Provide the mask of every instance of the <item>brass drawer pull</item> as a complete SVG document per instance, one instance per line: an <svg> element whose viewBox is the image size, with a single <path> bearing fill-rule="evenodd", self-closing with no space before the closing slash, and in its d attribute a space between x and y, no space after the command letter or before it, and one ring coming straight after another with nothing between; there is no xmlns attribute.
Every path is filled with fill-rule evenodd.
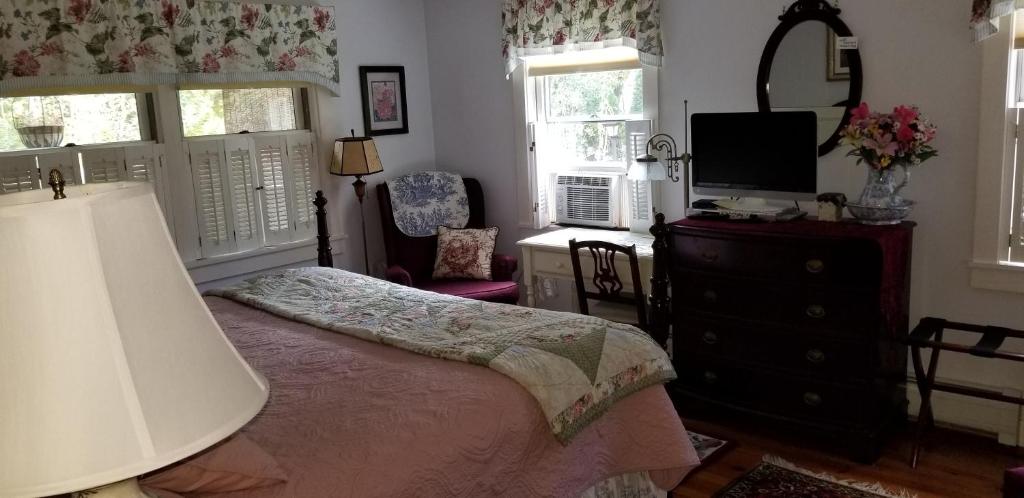
<svg viewBox="0 0 1024 498"><path fill-rule="evenodd" d="M807 272L813 274L819 274L823 272L825 268L825 265L823 261L819 259L811 259L806 262L805 267Z"/></svg>
<svg viewBox="0 0 1024 498"><path fill-rule="evenodd" d="M702 337L704 343L708 345L716 345L719 341L719 337L715 332L711 331L705 331Z"/></svg>
<svg viewBox="0 0 1024 498"><path fill-rule="evenodd" d="M719 254L714 251L701 251L701 258L707 262L716 262L719 258Z"/></svg>
<svg viewBox="0 0 1024 498"><path fill-rule="evenodd" d="M815 304L807 307L806 311L806 315L811 318L816 319L822 319L826 316L826 312L824 306Z"/></svg>
<svg viewBox="0 0 1024 498"><path fill-rule="evenodd" d="M718 301L718 293L713 290L708 289L704 291L702 295L703 298L706 303L713 304Z"/></svg>
<svg viewBox="0 0 1024 498"><path fill-rule="evenodd" d="M718 380L718 375L715 373L710 371L706 371L703 376L705 383L710 384L715 384Z"/></svg>
<svg viewBox="0 0 1024 498"><path fill-rule="evenodd" d="M817 407L821 405L823 400L819 394L812 392L806 392L803 396L803 400L804 404L810 407Z"/></svg>
<svg viewBox="0 0 1024 498"><path fill-rule="evenodd" d="M805 359L806 357L807 361L813 364L818 365L823 364L826 360L826 355L822 350L818 349L812 349L806 352Z"/></svg>

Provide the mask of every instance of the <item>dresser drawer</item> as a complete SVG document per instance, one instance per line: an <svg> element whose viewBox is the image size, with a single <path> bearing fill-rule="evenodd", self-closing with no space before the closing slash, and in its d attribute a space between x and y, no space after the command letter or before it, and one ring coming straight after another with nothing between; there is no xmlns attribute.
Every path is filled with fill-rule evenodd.
<svg viewBox="0 0 1024 498"><path fill-rule="evenodd" d="M822 376L838 379L861 379L871 376L871 353L869 343L861 341L841 341L826 335L801 333L745 322L724 319L712 320L686 315L675 322L673 331L676 356L693 353L724 358L732 358L756 367L786 370L811 377Z"/></svg>
<svg viewBox="0 0 1024 498"><path fill-rule="evenodd" d="M673 227L673 270L690 270L775 279L784 281L813 284L840 284L844 286L871 287L880 284L882 263L880 248L872 242L864 240L839 240L754 236L732 237L727 234L709 234L696 230Z"/></svg>
<svg viewBox="0 0 1024 498"><path fill-rule="evenodd" d="M695 272L680 272L673 275L672 286L676 308L681 314L699 312L718 316L770 322L789 327L801 327L808 330L819 330L869 338L874 336L870 331L878 324L880 312L879 299L876 293L868 290L843 290L821 286L799 286L780 284L761 280L730 278Z"/></svg>
<svg viewBox="0 0 1024 498"><path fill-rule="evenodd" d="M805 377L784 375L754 370L734 364L718 362L700 355L684 355L677 359L679 377L676 388L699 396L761 412L824 423L849 425L863 422L876 410L877 398L869 386L860 387L828 382Z"/></svg>

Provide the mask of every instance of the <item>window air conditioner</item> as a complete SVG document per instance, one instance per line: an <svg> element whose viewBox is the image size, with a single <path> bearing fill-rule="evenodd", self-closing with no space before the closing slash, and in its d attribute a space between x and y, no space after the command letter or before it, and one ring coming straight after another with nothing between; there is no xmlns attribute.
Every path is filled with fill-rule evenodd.
<svg viewBox="0 0 1024 498"><path fill-rule="evenodd" d="M618 227L620 218L620 201L621 197L620 184L621 175L597 174L582 173L580 174L560 174L556 176L556 222L580 225L607 227Z"/></svg>

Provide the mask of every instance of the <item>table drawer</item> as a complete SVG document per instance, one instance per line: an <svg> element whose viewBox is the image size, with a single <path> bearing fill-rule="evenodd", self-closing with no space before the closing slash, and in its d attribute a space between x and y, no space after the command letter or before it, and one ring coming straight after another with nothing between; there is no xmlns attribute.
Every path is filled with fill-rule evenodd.
<svg viewBox="0 0 1024 498"><path fill-rule="evenodd" d="M674 275L672 286L677 310L684 313L696 311L726 317L770 322L786 326L863 336L879 323L880 309L879 299L876 292L862 290L840 289L822 286L795 286L759 280L727 278L703 273L681 272Z"/></svg>
<svg viewBox="0 0 1024 498"><path fill-rule="evenodd" d="M822 376L839 379L868 378L871 374L871 353L869 344L864 341L842 341L826 335L802 334L755 324L721 319L711 320L690 316L686 316L676 321L674 330L676 355L691 353L731 358L753 365L776 369L788 370L801 375Z"/></svg>
<svg viewBox="0 0 1024 498"><path fill-rule="evenodd" d="M824 284L841 283L846 286L870 287L879 285L881 277L881 250L875 243L865 240L839 240L754 236L732 237L727 234L708 234L698 230L673 227L672 250L673 270L691 270L768 278L810 284Z"/></svg>

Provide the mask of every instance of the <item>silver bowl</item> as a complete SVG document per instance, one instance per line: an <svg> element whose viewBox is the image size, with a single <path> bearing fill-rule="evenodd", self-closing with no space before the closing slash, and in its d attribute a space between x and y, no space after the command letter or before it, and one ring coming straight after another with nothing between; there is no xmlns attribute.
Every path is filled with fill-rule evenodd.
<svg viewBox="0 0 1024 498"><path fill-rule="evenodd" d="M904 200L902 204L894 206L884 207L877 207L862 205L855 203L847 203L846 207L853 216L861 223L871 225L887 225L898 224L910 214L915 203L914 201Z"/></svg>

